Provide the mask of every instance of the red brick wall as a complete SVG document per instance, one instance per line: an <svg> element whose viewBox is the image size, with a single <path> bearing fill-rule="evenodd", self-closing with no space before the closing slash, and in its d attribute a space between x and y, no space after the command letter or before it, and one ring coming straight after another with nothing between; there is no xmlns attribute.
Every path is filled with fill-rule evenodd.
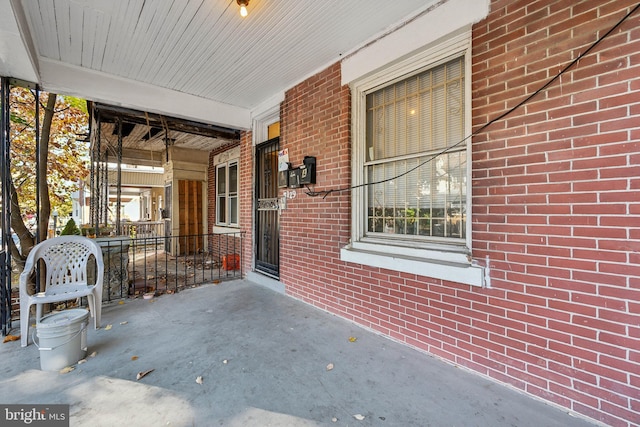
<svg viewBox="0 0 640 427"><path fill-rule="evenodd" d="M473 139L473 256L483 261L488 255L491 269L492 289L485 289L339 261L339 252L350 237L350 193L346 192L311 198L300 188L281 216L281 279L290 295L442 358L614 426L640 425L640 193L640 12L636 14L573 69L535 99ZM619 20L635 3L629 0L548 1L502 0L492 2L490 16L473 27L473 121L475 130L534 91ZM288 91L281 109L282 148L288 148L291 161L298 166L305 155L317 156L317 190L350 186L350 96L348 88L340 85L340 67L337 63ZM250 134L243 136L241 209L244 231L251 232L252 156ZM251 239L245 239L244 268L250 266Z"/></svg>
<svg viewBox="0 0 640 427"><path fill-rule="evenodd" d="M487 309L473 315L484 326L481 334L471 332L471 366L478 371L612 425L639 424L640 416L640 232L640 12L636 14L541 95L473 139L473 234L474 256L491 258L493 291L474 294L471 304L487 304ZM489 17L473 28L473 122L477 128L532 93L620 20L637 2L636 1L493 1Z"/></svg>
<svg viewBox="0 0 640 427"><path fill-rule="evenodd" d="M208 177L207 190L207 210L208 222L207 227L208 233L212 233L216 220L216 168L214 162L215 156L237 146L237 142L236 143L228 144L210 152L209 155L209 163L207 173Z"/></svg>
<svg viewBox="0 0 640 427"><path fill-rule="evenodd" d="M251 270L253 251L252 253L253 207L254 185L254 176L255 168L253 159L254 155L251 132L242 132L241 137L241 149L239 162L240 184L239 194L240 222L240 229L242 233L242 268L243 274Z"/></svg>
<svg viewBox="0 0 640 427"><path fill-rule="evenodd" d="M338 260L340 248L346 245L350 236L350 192L332 194L325 198L307 196L304 188L299 188L295 198L288 200L287 209L281 214L281 234L280 245L281 279L285 284L288 293L330 311L347 315L346 307L338 300L343 291L348 266ZM316 156L317 183L312 189L342 188L350 186L350 96L348 88L340 86L340 64L335 64L287 92L281 113L281 148L289 148L289 158L295 167L302 164L304 156Z"/></svg>

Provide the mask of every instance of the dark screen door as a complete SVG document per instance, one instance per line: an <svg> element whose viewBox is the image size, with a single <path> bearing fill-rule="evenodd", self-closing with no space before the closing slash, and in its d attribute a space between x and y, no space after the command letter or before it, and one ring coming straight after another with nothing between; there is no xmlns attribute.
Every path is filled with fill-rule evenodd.
<svg viewBox="0 0 640 427"><path fill-rule="evenodd" d="M255 269L272 277L279 278L279 212L278 207L279 203L278 194L278 162L279 138L273 138L256 147L256 212Z"/></svg>

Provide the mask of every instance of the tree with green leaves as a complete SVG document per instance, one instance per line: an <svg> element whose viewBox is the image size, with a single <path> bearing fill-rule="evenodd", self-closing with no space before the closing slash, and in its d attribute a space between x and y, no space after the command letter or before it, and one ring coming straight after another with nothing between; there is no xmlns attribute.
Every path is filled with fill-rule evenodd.
<svg viewBox="0 0 640 427"><path fill-rule="evenodd" d="M81 231L76 224L74 219L70 218L61 232L60 235L82 235Z"/></svg>
<svg viewBox="0 0 640 427"><path fill-rule="evenodd" d="M10 90L11 192L11 227L20 240L20 250L10 238L10 248L13 258L21 265L35 243L35 229L29 227L29 222L37 217L37 229L41 240L46 239L50 214L53 209L57 209L63 216L71 213L71 193L77 189L78 180L87 177L89 161L88 146L83 137L88 133L88 117L85 101L71 97L60 96L52 93L40 92L40 115L39 119L40 150L36 153L36 92L27 88L15 86ZM37 184L40 191L40 211L36 213L36 198ZM36 170L40 177L39 183L36 182Z"/></svg>

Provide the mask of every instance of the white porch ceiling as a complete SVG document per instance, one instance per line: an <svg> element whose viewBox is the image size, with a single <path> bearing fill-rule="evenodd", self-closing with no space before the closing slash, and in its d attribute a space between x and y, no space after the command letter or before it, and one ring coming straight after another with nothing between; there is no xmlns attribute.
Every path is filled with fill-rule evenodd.
<svg viewBox="0 0 640 427"><path fill-rule="evenodd" d="M0 0L0 74L30 80L35 76L45 90L74 95L99 102L195 120L238 129L250 129L252 112L271 100L281 97L285 90L428 10L433 5L447 0L249 0L249 17L241 18L236 0Z"/></svg>

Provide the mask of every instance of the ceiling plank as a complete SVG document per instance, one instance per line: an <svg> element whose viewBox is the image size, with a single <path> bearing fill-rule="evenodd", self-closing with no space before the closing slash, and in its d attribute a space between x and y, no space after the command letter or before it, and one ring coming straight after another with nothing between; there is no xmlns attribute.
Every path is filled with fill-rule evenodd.
<svg viewBox="0 0 640 427"><path fill-rule="evenodd" d="M84 7L74 2L71 1L69 11L70 21L68 25L69 37L68 51L65 52L65 57L62 57L61 60L76 65L81 65L83 42L84 44L83 35L83 30L85 19L84 14L85 12ZM81 23L81 25L71 25L71 22L77 23Z"/></svg>
<svg viewBox="0 0 640 427"><path fill-rule="evenodd" d="M152 111L157 111L236 128L251 128L249 111L315 73L341 60L346 55L422 13L435 4L447 3L440 0L405 0L398 2L383 0L324 0L320 2L292 0L251 0L248 17L240 18L235 0L9 0L22 6L31 31L30 38L35 45L39 67L43 86L70 91L77 96ZM463 3L485 3L489 0L447 0ZM208 111L203 109L207 104L216 106ZM428 33L433 30L425 27L423 32Z"/></svg>

